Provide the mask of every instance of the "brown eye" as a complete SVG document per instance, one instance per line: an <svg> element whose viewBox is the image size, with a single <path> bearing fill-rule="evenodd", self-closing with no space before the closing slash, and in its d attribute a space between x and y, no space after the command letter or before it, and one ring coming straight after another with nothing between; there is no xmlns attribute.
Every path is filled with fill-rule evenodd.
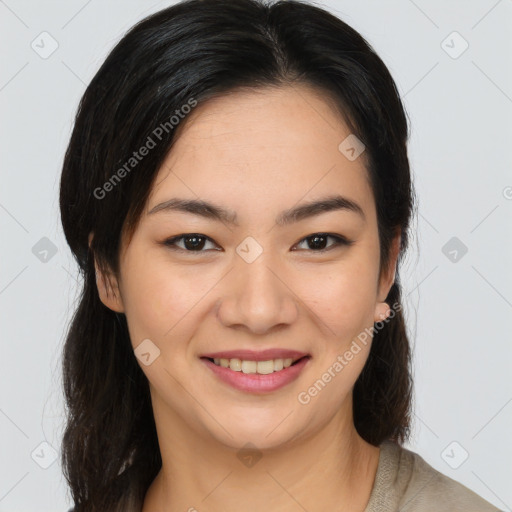
<svg viewBox="0 0 512 512"><path fill-rule="evenodd" d="M164 242L166 246L173 250L181 250L187 252L207 252L203 250L207 243L214 243L211 239L205 235L193 233L183 234L169 239ZM183 241L183 246L178 246L176 242L180 242Z"/></svg>
<svg viewBox="0 0 512 512"><path fill-rule="evenodd" d="M320 252L327 251L340 246L347 245L351 245L353 242L341 236L328 233L317 233L307 236L298 243L300 244L306 242L307 244L307 250L310 250L314 252ZM329 239L333 239L334 243L326 247L327 241Z"/></svg>

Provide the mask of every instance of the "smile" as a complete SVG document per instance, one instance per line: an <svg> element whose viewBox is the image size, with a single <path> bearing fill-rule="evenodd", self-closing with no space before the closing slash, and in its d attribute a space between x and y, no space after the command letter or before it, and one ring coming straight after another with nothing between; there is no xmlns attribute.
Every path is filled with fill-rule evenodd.
<svg viewBox="0 0 512 512"><path fill-rule="evenodd" d="M283 358L273 359L263 361L243 360L236 358L229 359L225 358L214 358L213 361L216 365L235 371L240 371L247 374L254 374L256 373L264 375L279 371L292 365L295 361L291 358L281 359Z"/></svg>
<svg viewBox="0 0 512 512"><path fill-rule="evenodd" d="M291 358L280 358L261 361L248 360L236 358L212 358L202 357L201 359L218 379L236 389L247 392L269 392L277 390L283 387L296 379L311 359L309 355L295 359Z"/></svg>

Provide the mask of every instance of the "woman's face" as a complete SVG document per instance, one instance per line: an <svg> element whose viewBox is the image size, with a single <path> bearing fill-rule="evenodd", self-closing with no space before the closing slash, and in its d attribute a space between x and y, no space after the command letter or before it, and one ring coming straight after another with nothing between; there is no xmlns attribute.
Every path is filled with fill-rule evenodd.
<svg viewBox="0 0 512 512"><path fill-rule="evenodd" d="M137 361L149 380L156 422L179 436L195 435L237 448L250 442L260 448L277 447L317 432L334 419L352 424L352 388L367 359L372 338L367 334L377 320L394 277L392 271L379 279L379 243L374 200L358 144L351 138L339 146L351 133L333 109L312 90L303 86L232 94L201 105L191 112L175 145L160 170L145 211L130 243L122 246L117 298L100 287L103 302L110 308L125 313ZM195 208L196 213L169 206L175 201L202 201L216 207ZM335 198L341 199L326 206L303 210L304 205ZM230 351L215 364L204 357ZM281 365L307 354L299 363L280 370ZM186 234L172 243L165 241ZM273 348L279 352L260 354Z"/></svg>

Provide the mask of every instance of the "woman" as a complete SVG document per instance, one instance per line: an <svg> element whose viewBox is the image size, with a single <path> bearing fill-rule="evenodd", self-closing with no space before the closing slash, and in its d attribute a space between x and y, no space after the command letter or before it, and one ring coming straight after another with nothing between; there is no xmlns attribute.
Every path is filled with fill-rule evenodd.
<svg viewBox="0 0 512 512"><path fill-rule="evenodd" d="M336 17L313 5L292 1L268 4L255 0L187 0L139 22L114 48L88 87L81 102L62 170L60 205L65 236L85 278L83 292L68 333L64 353L64 384L69 415L63 440L62 459L76 511L231 511L296 510L381 511L385 510L490 511L498 510L467 488L436 471L418 455L401 447L409 433L412 393L409 344L402 312L398 266L407 247L414 197L407 154L408 122L394 82L380 58L359 34Z"/></svg>

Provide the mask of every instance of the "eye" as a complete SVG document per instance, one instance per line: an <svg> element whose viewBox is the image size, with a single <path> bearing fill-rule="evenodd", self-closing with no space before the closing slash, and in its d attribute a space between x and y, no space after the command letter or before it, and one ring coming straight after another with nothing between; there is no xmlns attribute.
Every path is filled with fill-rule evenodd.
<svg viewBox="0 0 512 512"><path fill-rule="evenodd" d="M172 250L179 250L190 253L194 252L198 253L202 252L206 252L205 245L209 243L216 245L213 240L205 235L196 233L188 233L173 237L164 241L163 244ZM302 239L296 246L305 243L309 246L305 249L314 252L324 252L340 246L351 246L354 242L349 240L342 236L328 233L315 233ZM329 238L335 242L326 247L326 243ZM183 242L182 247L177 244ZM213 248L217 251L221 250Z"/></svg>
<svg viewBox="0 0 512 512"><path fill-rule="evenodd" d="M193 233L187 233L189 234L184 234L165 240L163 243L171 249L174 250L180 250L188 252L206 252L202 250L206 243L214 243L211 239L205 235ZM177 245L177 242L180 242L183 241L184 246L181 247Z"/></svg>
<svg viewBox="0 0 512 512"><path fill-rule="evenodd" d="M328 233L316 233L306 237L300 241L298 245L305 242L313 252L322 252L330 250L340 246L351 246L354 242L349 240L342 236ZM327 239L334 239L334 243L327 247L325 247ZM312 241L309 244L308 241Z"/></svg>

